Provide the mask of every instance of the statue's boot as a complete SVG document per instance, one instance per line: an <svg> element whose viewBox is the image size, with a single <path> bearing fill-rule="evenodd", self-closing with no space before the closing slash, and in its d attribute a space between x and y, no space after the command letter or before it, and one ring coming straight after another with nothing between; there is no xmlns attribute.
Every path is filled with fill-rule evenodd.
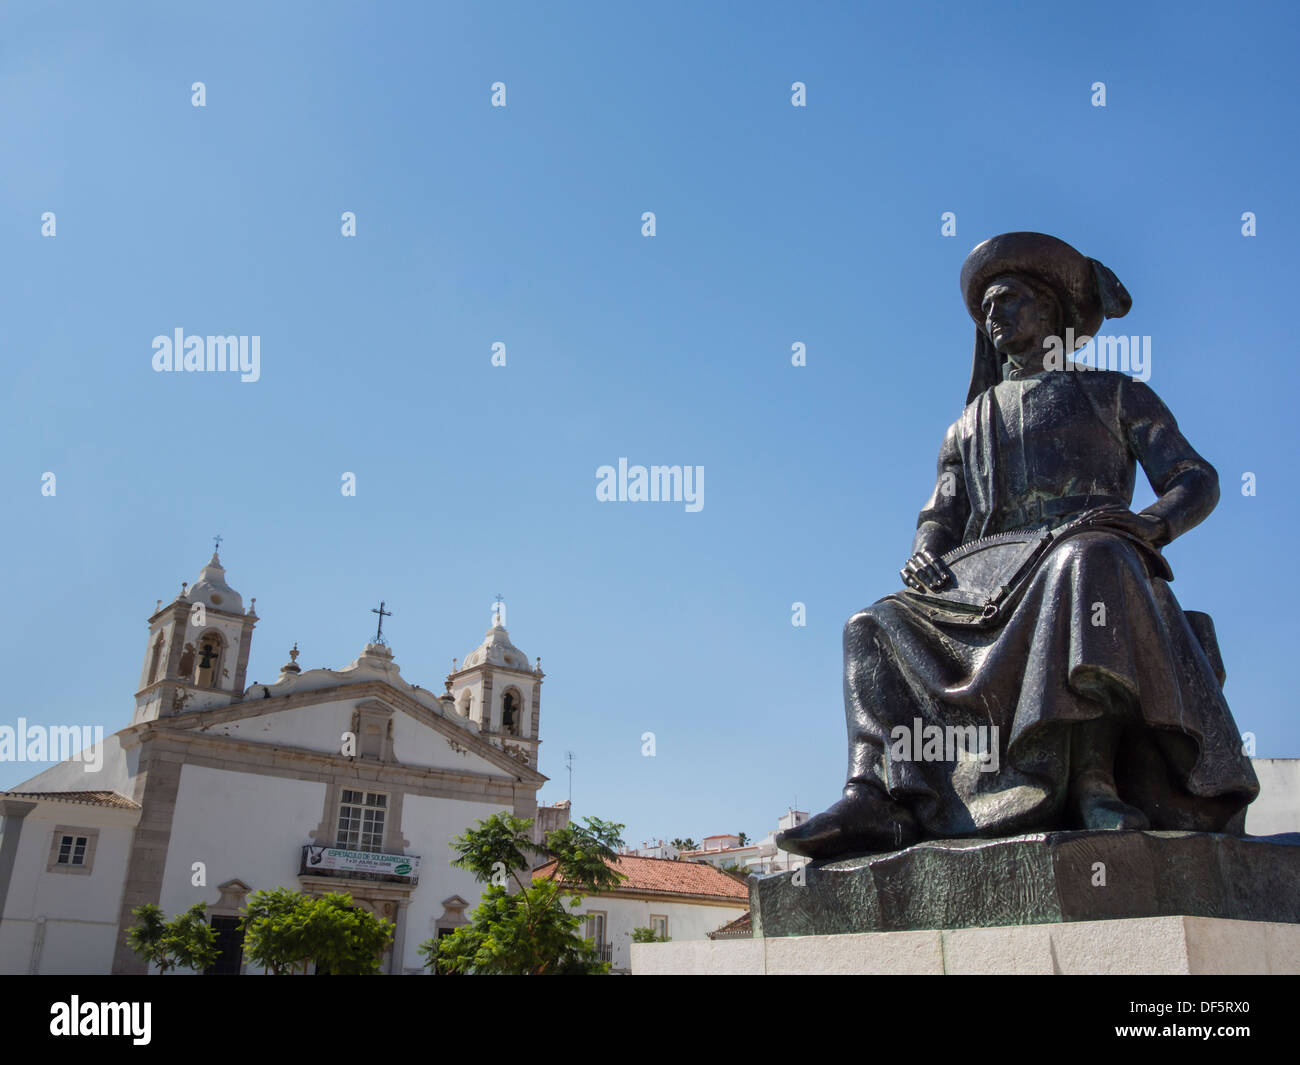
<svg viewBox="0 0 1300 1065"><path fill-rule="evenodd" d="M1072 771L1069 788L1069 805L1079 825L1084 829L1103 830L1142 830L1150 828L1150 821L1141 810L1121 800L1117 792L1114 770L1118 748L1123 732L1123 721L1115 715L1109 715L1080 724L1073 733L1071 751ZM1098 698L1116 707L1124 707L1131 701L1126 692L1113 685L1103 689Z"/></svg>
<svg viewBox="0 0 1300 1065"><path fill-rule="evenodd" d="M1150 828L1150 821L1142 811L1119 799L1112 775L1100 771L1092 770L1077 775L1071 784L1070 795L1071 805L1080 825L1085 829L1102 830L1142 830Z"/></svg>
<svg viewBox="0 0 1300 1065"><path fill-rule="evenodd" d="M801 825L778 833L775 840L777 848L816 860L829 859L845 855L898 850L914 842L920 837L915 820L909 811L891 800L880 790L872 786L851 784L845 787L845 796L826 811L813 817Z"/></svg>

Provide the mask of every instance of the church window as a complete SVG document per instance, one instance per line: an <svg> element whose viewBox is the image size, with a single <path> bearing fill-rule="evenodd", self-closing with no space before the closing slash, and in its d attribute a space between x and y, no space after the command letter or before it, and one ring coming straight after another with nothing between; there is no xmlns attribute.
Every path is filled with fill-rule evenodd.
<svg viewBox="0 0 1300 1065"><path fill-rule="evenodd" d="M57 825L54 829L46 868L46 872L68 873L89 875L92 869L99 830L70 825Z"/></svg>
<svg viewBox="0 0 1300 1065"><path fill-rule="evenodd" d="M650 927L656 936L666 940L668 937L668 919L666 915L650 915Z"/></svg>
<svg viewBox="0 0 1300 1065"><path fill-rule="evenodd" d="M514 691L507 691L503 697L502 727L505 732L514 735L518 735L520 730L518 697Z"/></svg>
<svg viewBox="0 0 1300 1065"><path fill-rule="evenodd" d="M82 836L62 835L61 839L57 863L63 865L72 865L81 866L85 864L85 856L89 838Z"/></svg>
<svg viewBox="0 0 1300 1065"><path fill-rule="evenodd" d="M199 642L197 669L195 680L196 686L214 688L218 686L223 646L223 640L217 632L204 633Z"/></svg>
<svg viewBox="0 0 1300 1065"><path fill-rule="evenodd" d="M147 683L152 683L158 679L159 670L164 641L163 635L160 632L153 648Z"/></svg>
<svg viewBox="0 0 1300 1065"><path fill-rule="evenodd" d="M362 851L375 853L382 852L387 804L387 795L344 788L340 805L337 846L342 849Z"/></svg>
<svg viewBox="0 0 1300 1065"><path fill-rule="evenodd" d="M195 657L195 649L192 643L186 643L179 664L179 671L182 677L190 677L193 673Z"/></svg>

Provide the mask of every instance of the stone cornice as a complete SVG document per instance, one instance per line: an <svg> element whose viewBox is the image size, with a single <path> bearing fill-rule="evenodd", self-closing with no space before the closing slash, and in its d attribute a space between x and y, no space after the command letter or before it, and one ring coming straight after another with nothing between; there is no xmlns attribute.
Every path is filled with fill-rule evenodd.
<svg viewBox="0 0 1300 1065"><path fill-rule="evenodd" d="M131 727L135 729L149 729L159 736L169 733L189 734L218 725L250 720L267 714L300 707L338 701L361 701L368 698L375 698L408 714L446 739L454 740L519 781L539 786L549 779L539 772L521 764L505 752L429 709L382 681L371 680L334 689L317 689L265 699L253 699L216 708L184 712ZM279 749L327 758L336 757L349 765L355 760L300 748L284 747ZM219 737L260 747L274 746L243 738ZM390 766L399 764L357 759L355 763ZM480 774L463 774L477 778Z"/></svg>
<svg viewBox="0 0 1300 1065"><path fill-rule="evenodd" d="M482 663L467 668L463 667L457 671L448 673L447 676L454 685L459 678L472 674L484 674L507 673L529 678L540 684L546 674L530 670L524 670L492 663Z"/></svg>
<svg viewBox="0 0 1300 1065"><path fill-rule="evenodd" d="M189 614L195 604L187 600L178 598L160 608L149 617L148 623L151 627L157 619L172 613L174 617L184 614ZM259 619L257 615L248 613L235 613L223 610L219 607L204 604L205 615L215 615L242 623L250 621L254 623Z"/></svg>

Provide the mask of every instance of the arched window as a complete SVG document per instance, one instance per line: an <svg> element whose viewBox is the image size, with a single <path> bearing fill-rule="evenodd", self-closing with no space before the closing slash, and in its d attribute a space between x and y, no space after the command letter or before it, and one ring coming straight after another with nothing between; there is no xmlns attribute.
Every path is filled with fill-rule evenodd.
<svg viewBox="0 0 1300 1065"><path fill-rule="evenodd" d="M193 644L187 642L184 646L183 652L179 664L179 672L182 677L190 677L193 673L195 657L195 649Z"/></svg>
<svg viewBox="0 0 1300 1065"><path fill-rule="evenodd" d="M503 696L502 731L512 735L519 736L522 725L522 703L518 692L514 688L505 692Z"/></svg>
<svg viewBox="0 0 1300 1065"><path fill-rule="evenodd" d="M195 676L196 686L214 688L219 687L221 661L223 656L224 640L218 632L211 631L204 634L199 640L197 670Z"/></svg>
<svg viewBox="0 0 1300 1065"><path fill-rule="evenodd" d="M157 680L158 676L162 652L164 644L164 637L160 632L154 645L149 670L147 683L151 684Z"/></svg>

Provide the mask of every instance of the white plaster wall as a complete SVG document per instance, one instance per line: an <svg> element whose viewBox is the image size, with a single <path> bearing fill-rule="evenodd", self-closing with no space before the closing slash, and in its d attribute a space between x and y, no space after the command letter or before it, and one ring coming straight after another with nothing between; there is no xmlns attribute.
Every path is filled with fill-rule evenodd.
<svg viewBox="0 0 1300 1065"><path fill-rule="evenodd" d="M293 708L240 721L214 726L208 730L210 734L247 739L254 742L336 754L342 750L342 735L352 727L356 698ZM398 761L405 765L502 776L502 770L473 753L457 754L441 734L403 711L396 710L393 717L394 753ZM460 718L451 718L457 724Z"/></svg>
<svg viewBox="0 0 1300 1065"><path fill-rule="evenodd" d="M136 813L70 803L43 802L23 819L19 845L0 929L0 974L29 973L37 921L44 917L45 932L36 971L43 974L106 974L111 971L118 916ZM60 825L99 831L90 875L46 871L55 828Z"/></svg>
<svg viewBox="0 0 1300 1065"><path fill-rule="evenodd" d="M418 951L419 944L436 935L435 923L444 913L443 901L457 894L469 903L463 912L467 920L479 903L482 887L469 872L450 866L454 853L450 846L450 840L496 812L511 812L507 806L486 802L480 803L406 794L403 803L402 833L411 843L408 852L421 856L420 882L414 891L405 917L406 927L401 969L420 969L423 960Z"/></svg>
<svg viewBox="0 0 1300 1065"><path fill-rule="evenodd" d="M443 735L408 714L398 711L394 717L394 755L401 764L479 774L489 774L498 778L507 778L507 772L474 753L459 754L452 749ZM469 736L458 740L466 748L472 740ZM449 719L454 724L460 725L464 721L457 716Z"/></svg>
<svg viewBox="0 0 1300 1065"><path fill-rule="evenodd" d="M611 970L630 972L631 931L638 927L650 927L650 914L668 916L668 938L673 941L706 939L708 933L741 916L750 908L745 900L734 906L709 905L684 901L624 899L612 896L586 896L575 912L583 915L595 911L604 911L607 916L607 940L612 946ZM579 934L585 935L585 926L579 929Z"/></svg>
<svg viewBox="0 0 1300 1065"><path fill-rule="evenodd" d="M352 728L352 717L357 699L346 699L312 705L290 708L237 721L214 725L206 731L211 735L238 737L262 744L277 745L338 755L342 749L342 734Z"/></svg>
<svg viewBox="0 0 1300 1065"><path fill-rule="evenodd" d="M159 904L169 918L200 901L212 905L220 898L219 884L236 877L255 890L284 886L297 891L302 846L312 841L309 833L319 825L325 801L326 784L186 764L182 767ZM206 886L192 885L192 862L204 862Z"/></svg>
<svg viewBox="0 0 1300 1065"><path fill-rule="evenodd" d="M1260 796L1247 808L1245 827L1249 835L1265 835L1300 832L1300 759L1272 759L1257 758L1251 760L1261 786Z"/></svg>

